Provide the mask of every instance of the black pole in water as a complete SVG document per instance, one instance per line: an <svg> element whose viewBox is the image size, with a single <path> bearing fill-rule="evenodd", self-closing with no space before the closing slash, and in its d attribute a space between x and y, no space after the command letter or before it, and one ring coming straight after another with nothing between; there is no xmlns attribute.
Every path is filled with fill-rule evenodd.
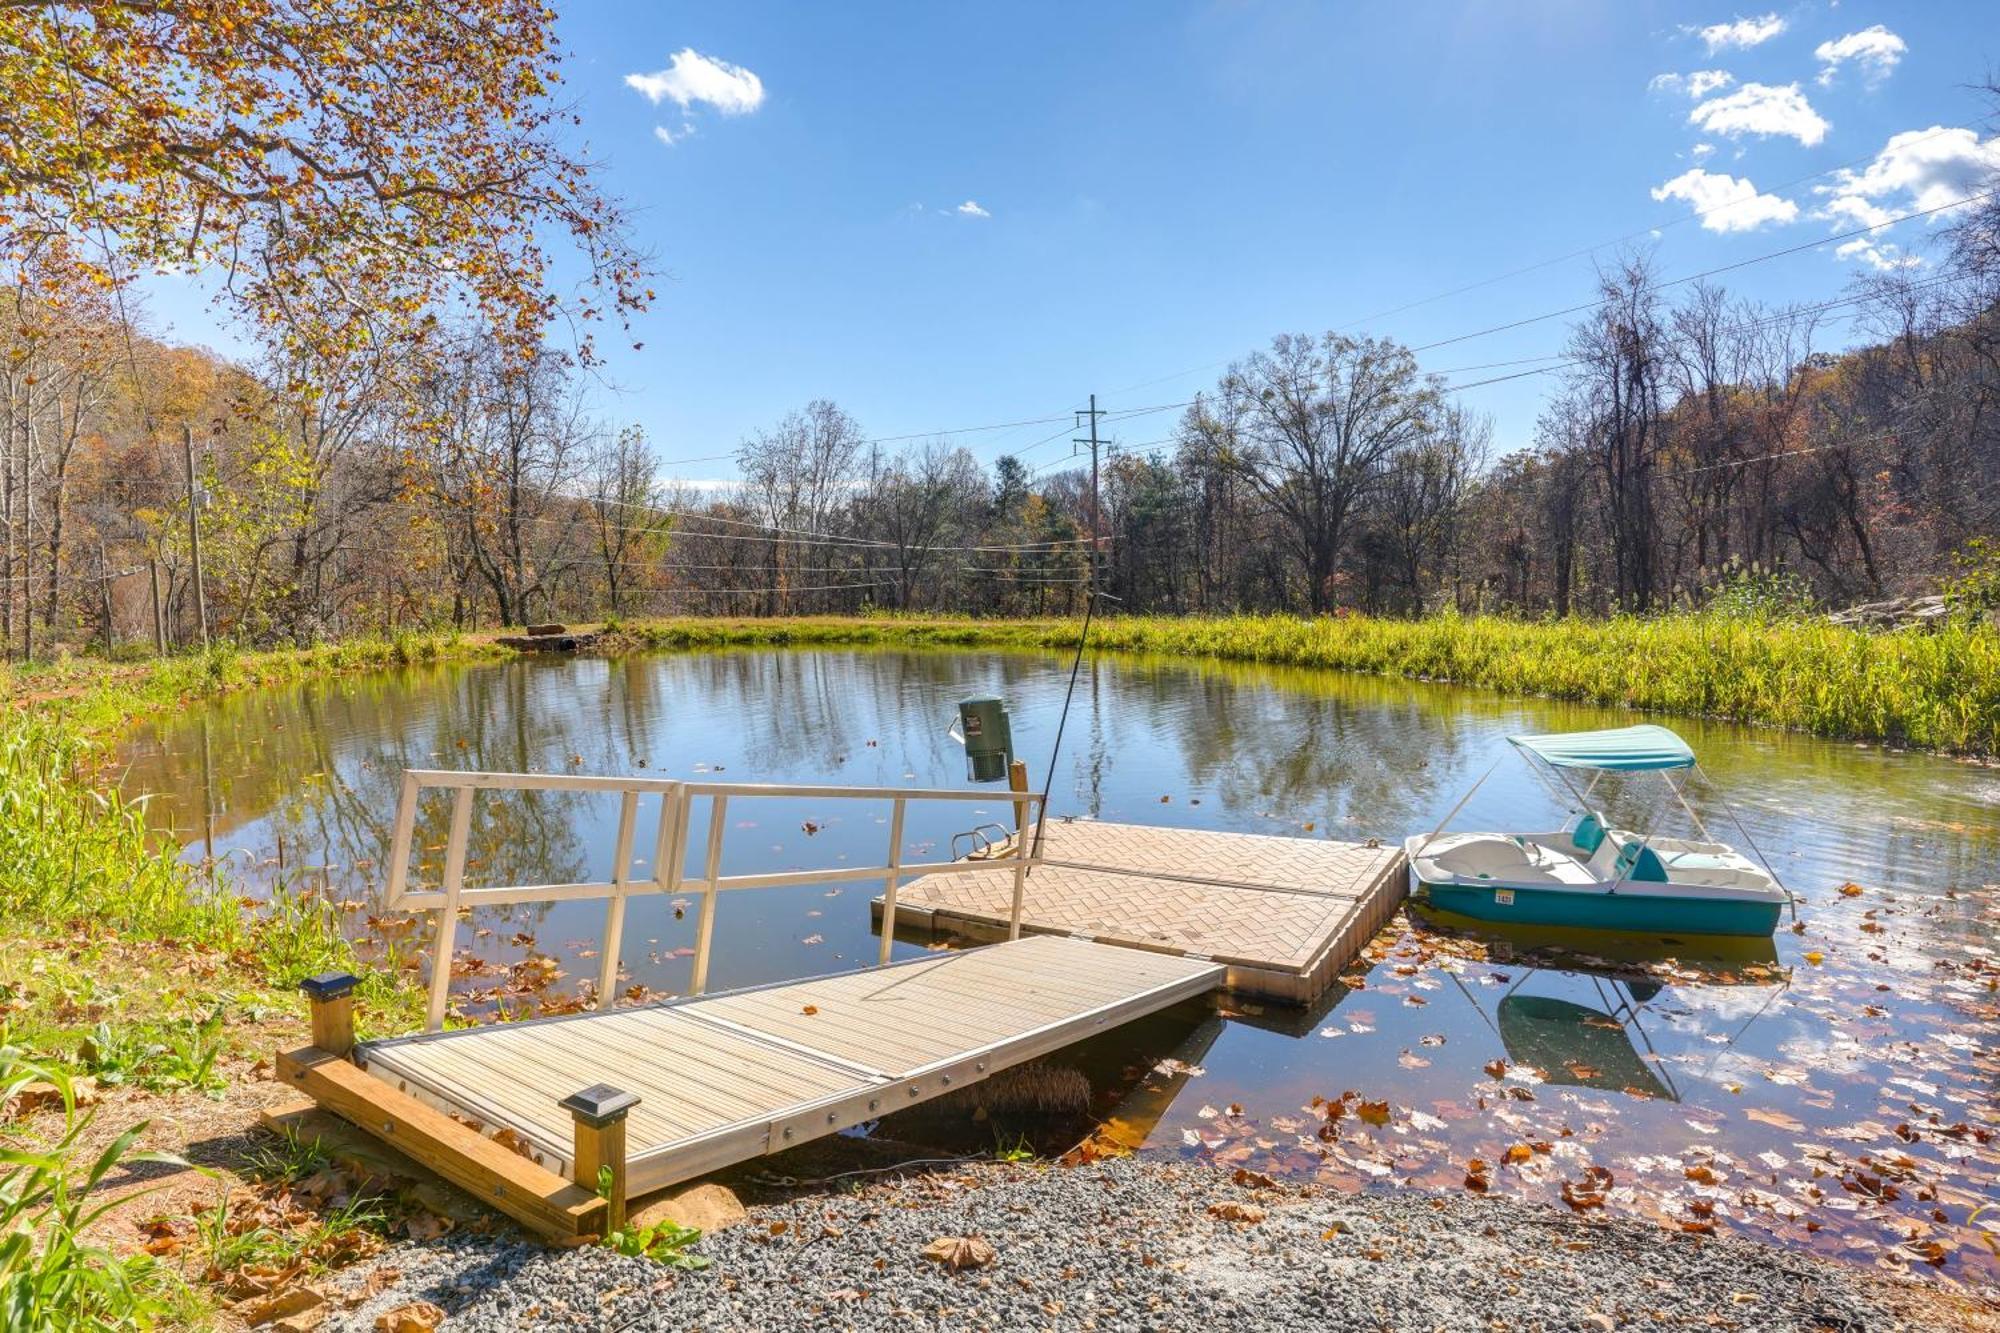
<svg viewBox="0 0 2000 1333"><path fill-rule="evenodd" d="M1030 857L1039 857L1047 815L1047 803L1078 675L1093 616L1097 594L1094 577L1086 596L1086 612L1071 670L1039 806L1036 831ZM1026 873L1033 873L1030 865ZM1093 568L1096 555L1093 550Z"/></svg>

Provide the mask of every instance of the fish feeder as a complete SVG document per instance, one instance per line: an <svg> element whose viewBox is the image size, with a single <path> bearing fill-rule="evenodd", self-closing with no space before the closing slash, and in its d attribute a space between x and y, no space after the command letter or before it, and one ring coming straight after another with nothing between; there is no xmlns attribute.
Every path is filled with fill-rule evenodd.
<svg viewBox="0 0 2000 1333"><path fill-rule="evenodd" d="M990 782L1007 778L1014 754L1009 717L1002 700L996 697L980 697L961 701L958 706L959 713L958 726L953 730L963 744L967 755L969 781Z"/></svg>

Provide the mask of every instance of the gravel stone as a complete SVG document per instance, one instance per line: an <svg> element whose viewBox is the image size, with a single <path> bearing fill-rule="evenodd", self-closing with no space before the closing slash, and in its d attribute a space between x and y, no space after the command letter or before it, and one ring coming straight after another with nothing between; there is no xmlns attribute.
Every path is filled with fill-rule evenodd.
<svg viewBox="0 0 2000 1333"><path fill-rule="evenodd" d="M556 1251L518 1238L465 1236L391 1249L376 1262L400 1279L321 1325L327 1333L368 1333L380 1313L417 1298L447 1310L446 1333L526 1329L642 1330L925 1329L1229 1330L1411 1329L1420 1330L1794 1329L1885 1330L1900 1326L1870 1296L1880 1279L1817 1258L1738 1239L1689 1236L1636 1222L1599 1220L1520 1201L1411 1192L1353 1196L1300 1187L1244 1190L1213 1166L1139 1157L1073 1168L1004 1164L904 1179L751 1208L751 1220L700 1242L713 1267L689 1273L592 1247ZM977 1235L998 1252L991 1266L951 1271L919 1254L938 1237ZM1212 1202L1255 1202L1267 1211L1260 1223L1231 1222L1209 1214ZM347 1292L364 1291L364 1271L342 1275Z"/></svg>

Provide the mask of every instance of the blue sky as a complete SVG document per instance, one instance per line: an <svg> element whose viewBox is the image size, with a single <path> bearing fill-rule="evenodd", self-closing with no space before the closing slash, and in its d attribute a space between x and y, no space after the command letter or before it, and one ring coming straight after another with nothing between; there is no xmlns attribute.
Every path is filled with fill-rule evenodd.
<svg viewBox="0 0 2000 1333"><path fill-rule="evenodd" d="M560 0L571 82L590 149L666 274L633 353L609 337L603 412L648 430L674 477L723 478L736 440L814 397L832 397L882 437L1048 416L1079 406L1092 390L1113 411L1184 400L1274 333L1347 328L1424 344L1588 300L1593 261L1582 255L1399 313L1380 313L1635 233L1668 278L1753 257L1953 198L2000 158L1986 103L1969 87L2000 63L2000 29L1990 0L1759 6L1560 2L901 5L653 4ZM1872 232L1873 249L1825 245L1728 275L1730 289L1768 301L1830 299L1870 266L1921 261L1927 221ZM1565 325L1549 321L1423 353L1426 367L1446 370L1559 352ZM1493 414L1501 448L1526 445L1548 383L1537 376L1467 391L1465 401ZM232 347L184 297L162 292L152 309L182 339ZM960 437L983 461L1048 437L1058 423ZM1131 418L1118 433L1140 447L1169 434L1174 412ZM1053 441L1025 455L1043 464L1069 448ZM1509 368L1460 371L1458 381L1509 373Z"/></svg>

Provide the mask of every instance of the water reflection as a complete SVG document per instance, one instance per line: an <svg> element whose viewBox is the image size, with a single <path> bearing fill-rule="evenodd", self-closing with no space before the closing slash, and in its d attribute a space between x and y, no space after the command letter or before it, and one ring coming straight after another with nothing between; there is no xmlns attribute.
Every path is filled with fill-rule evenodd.
<svg viewBox="0 0 2000 1333"><path fill-rule="evenodd" d="M1460 1189L1470 1156L1498 1163L1510 1147L1547 1145L1494 1177L1493 1187L1556 1200L1588 1162L1615 1174L1604 1206L1677 1224L1712 1219L1872 1262L1898 1246L1950 1242L1945 1274L1994 1273L1963 1221L2000 1183L2000 1054L1994 1051L2000 772L1948 760L1675 719L1803 906L1802 929L1763 945L1481 933L1448 921L1397 923L1349 978L1309 1011L1234 1002L1160 1016L1080 1052L1119 1138L1313 1175L1343 1188L1398 1181ZM1019 746L1039 780L1062 700L1068 661L1037 654L842 651L713 653L404 670L234 697L148 728L127 746L127 791L152 795L151 818L190 858L225 857L256 887L280 876L326 887L367 937L400 927L374 916L401 773L407 767L594 772L799 783L960 785L964 755L946 733L956 699L991 692L1008 699ZM1506 734L1616 725L1633 719L1609 710L1332 673L1130 658L1088 663L1051 799L1055 813L1298 836L1395 838L1433 826L1506 748ZM868 882L727 894L718 913L713 982L724 987L797 977L873 961ZM543 793L480 799L468 861L474 884L608 878L617 798ZM732 801L724 873L882 863L887 804ZM551 956L569 978L592 976L601 903L482 911L466 933L491 985L530 957ZM695 914L654 896L633 901L620 983L671 993L686 988ZM1563 811L1517 764L1504 765L1458 816L1459 828L1554 827ZM953 832L1008 811L1000 791L990 806L911 809L905 858L942 854ZM435 875L449 808L427 801L417 835L420 869ZM1328 1105L1389 1107L1387 1124L1344 1113L1328 1138Z"/></svg>

